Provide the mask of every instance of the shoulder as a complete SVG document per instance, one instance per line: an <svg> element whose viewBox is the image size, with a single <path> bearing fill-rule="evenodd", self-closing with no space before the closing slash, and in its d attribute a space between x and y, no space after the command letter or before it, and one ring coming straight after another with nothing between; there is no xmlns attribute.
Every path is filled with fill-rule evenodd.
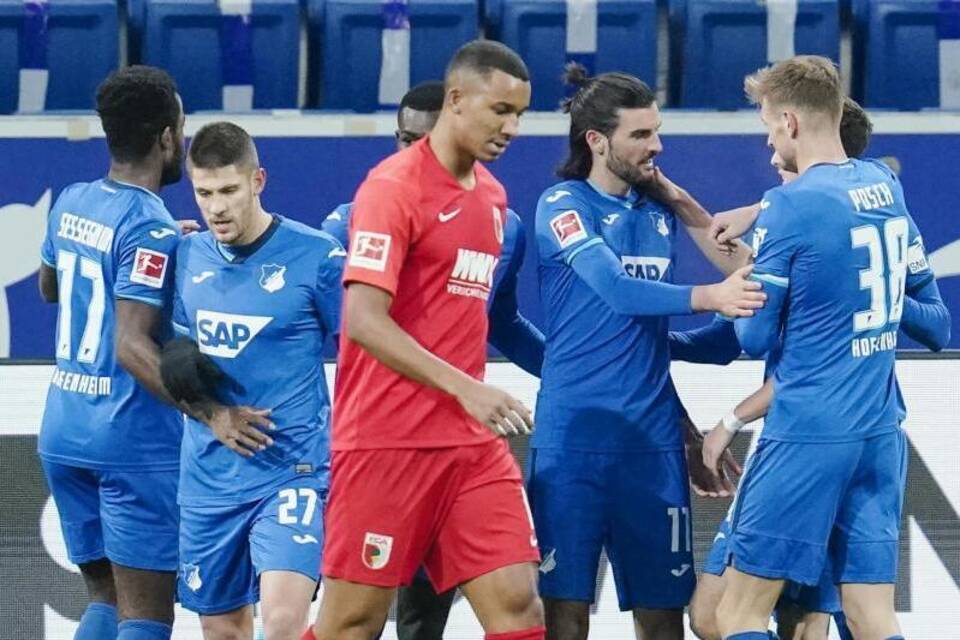
<svg viewBox="0 0 960 640"><path fill-rule="evenodd" d="M346 222L349 218L353 206L353 202L340 204L336 207L326 216L325 221L339 221Z"/></svg>
<svg viewBox="0 0 960 640"><path fill-rule="evenodd" d="M538 221L543 217L551 217L560 213L572 210L583 216L590 212L589 195L587 191L590 187L582 181L576 180L568 180L554 185L544 191L538 200L537 207L537 215Z"/></svg>
<svg viewBox="0 0 960 640"><path fill-rule="evenodd" d="M192 253L203 250L213 245L213 239L210 231L202 231L183 236L177 246L177 253L178 259L183 258Z"/></svg>
<svg viewBox="0 0 960 640"><path fill-rule="evenodd" d="M281 218L281 230L288 235L287 242L300 247L306 251L306 255L315 257L322 264L335 259L341 259L347 254L340 242L332 235L324 231L313 228L303 223L285 218Z"/></svg>

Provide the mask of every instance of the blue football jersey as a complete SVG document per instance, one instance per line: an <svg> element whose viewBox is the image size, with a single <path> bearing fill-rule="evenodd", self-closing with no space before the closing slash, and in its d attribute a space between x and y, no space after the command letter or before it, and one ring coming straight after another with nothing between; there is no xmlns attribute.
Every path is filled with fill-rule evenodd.
<svg viewBox="0 0 960 640"><path fill-rule="evenodd" d="M922 238L906 208L900 183L881 162L852 160L843 163L815 165L793 182L765 193L753 238L756 261L754 277L761 281L769 296L767 307L752 318L737 320L737 331L744 349L756 356L768 345L768 337L782 334L782 351L774 373L775 395L765 425L764 438L803 442L838 442L865 438L895 429L903 415L894 369L897 334L907 292L918 289L934 277L925 258Z"/></svg>
<svg viewBox="0 0 960 640"><path fill-rule="evenodd" d="M681 434L677 426L679 411L669 374L668 316L659 315L640 317L615 312L572 268L573 262L599 245L606 245L619 260L625 273L634 278L669 283L673 280L676 220L670 209L656 201L633 194L623 199L601 192L586 181L573 180L560 183L546 190L539 200L536 217L539 286L545 315L546 346L541 385L536 406L537 427L530 446L564 448L588 451L667 451L682 447Z"/></svg>
<svg viewBox="0 0 960 640"><path fill-rule="evenodd" d="M235 250L217 243L208 231L185 237L178 251L174 320L178 332L196 339L200 350L211 358L230 379L222 384L220 400L226 405L242 405L271 410L276 429L268 433L275 443L247 459L222 445L206 425L187 418L183 439L180 488L180 504L197 506L256 501L296 477L313 474L326 477L329 466L330 402L324 372L322 350L327 337L339 331L342 268L346 253L338 241L325 233L278 216L270 228L255 244Z"/></svg>
<svg viewBox="0 0 960 640"><path fill-rule="evenodd" d="M116 299L129 300L163 308L167 320L171 301L175 251L181 233L159 197L146 189L106 179L68 186L60 195L50 213L41 257L44 263L58 271L59 305L56 341L56 365L48 393L39 440L39 454L46 459L69 465L109 470L154 470L175 469L178 463L181 428L180 414L154 397L118 364L114 347Z"/></svg>

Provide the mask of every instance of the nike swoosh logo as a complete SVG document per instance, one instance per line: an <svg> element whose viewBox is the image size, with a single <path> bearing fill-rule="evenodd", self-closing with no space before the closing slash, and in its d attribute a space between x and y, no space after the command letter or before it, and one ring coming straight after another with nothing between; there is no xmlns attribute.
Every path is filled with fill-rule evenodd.
<svg viewBox="0 0 960 640"><path fill-rule="evenodd" d="M680 577L686 573L690 568L691 564L683 563L679 569L674 569L670 572L676 577Z"/></svg>
<svg viewBox="0 0 960 640"><path fill-rule="evenodd" d="M172 229L168 228L160 228L162 229L152 230L149 232L152 237L159 240L169 236L176 235L176 231Z"/></svg>
<svg viewBox="0 0 960 640"><path fill-rule="evenodd" d="M305 544L319 544L319 541L313 536L309 534L304 535L295 535L291 538L297 543L302 545Z"/></svg>
<svg viewBox="0 0 960 640"><path fill-rule="evenodd" d="M195 284L201 283L215 275L213 271L205 271L200 274L191 278L192 282Z"/></svg>
<svg viewBox="0 0 960 640"><path fill-rule="evenodd" d="M458 208L448 213L440 212L438 216L439 220L444 223L447 222L457 216L462 210L462 208Z"/></svg>

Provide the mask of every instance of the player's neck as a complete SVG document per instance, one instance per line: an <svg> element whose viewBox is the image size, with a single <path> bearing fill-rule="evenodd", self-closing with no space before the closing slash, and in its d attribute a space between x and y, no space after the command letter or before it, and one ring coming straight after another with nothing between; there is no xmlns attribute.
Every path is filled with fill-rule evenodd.
<svg viewBox="0 0 960 640"><path fill-rule="evenodd" d="M232 246L239 247L247 246L257 242L260 238L270 227L273 221L273 216L264 210L258 201L256 205L257 212L254 216L253 222L243 235L239 237L232 244Z"/></svg>
<svg viewBox="0 0 960 640"><path fill-rule="evenodd" d="M457 145L451 130L443 123L442 117L428 138L428 144L439 162L463 188L469 190L473 189L476 183L474 168L476 160L471 154L467 153Z"/></svg>
<svg viewBox="0 0 960 640"><path fill-rule="evenodd" d="M144 188L158 195L161 187L162 168L154 166L150 163L124 163L112 160L107 177L111 180Z"/></svg>
<svg viewBox="0 0 960 640"><path fill-rule="evenodd" d="M630 193L631 186L611 172L604 166L599 163L594 162L589 175L588 180L597 188L610 195L621 197L625 197Z"/></svg>
<svg viewBox="0 0 960 640"><path fill-rule="evenodd" d="M797 170L801 174L814 165L827 163L836 164L844 162L848 159L843 149L839 136L829 133L824 135L814 136L798 141L797 156Z"/></svg>

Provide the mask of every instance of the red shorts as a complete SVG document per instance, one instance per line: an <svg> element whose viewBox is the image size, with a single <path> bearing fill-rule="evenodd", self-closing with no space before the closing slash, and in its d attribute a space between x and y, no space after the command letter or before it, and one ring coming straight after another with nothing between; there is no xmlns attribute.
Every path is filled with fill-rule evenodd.
<svg viewBox="0 0 960 640"><path fill-rule="evenodd" d="M478 445L432 449L394 449L337 451L333 453L331 489L325 515L325 543L322 572L325 576L373 586L394 587L409 584L421 564L438 593L502 567L519 563L540 561L537 543L519 469L505 440L499 439Z"/></svg>

